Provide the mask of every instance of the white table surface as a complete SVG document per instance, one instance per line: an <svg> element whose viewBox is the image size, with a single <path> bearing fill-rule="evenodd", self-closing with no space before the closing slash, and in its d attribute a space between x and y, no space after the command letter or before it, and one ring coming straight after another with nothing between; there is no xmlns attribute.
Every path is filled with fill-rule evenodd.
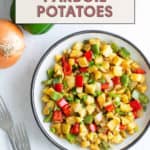
<svg viewBox="0 0 150 150"><path fill-rule="evenodd" d="M108 31L118 34L128 39L134 43L142 50L146 57L150 60L150 37L149 39L150 23L149 15L150 13L149 4L149 0L143 1L137 1L136 8L136 25L76 25L55 25L47 34L39 36L33 36L25 32L25 36L26 48L22 57L18 63L12 67L4 70L0 70L0 93L4 98L7 105L12 114L13 117L16 122L20 122L24 121L28 130L28 132L31 144L32 150L58 150L55 146L49 142L41 132L36 123L33 116L30 103L30 88L33 72L40 58L44 53L50 46L52 44L56 41L62 37L67 35L73 32L88 29L96 29ZM149 143L150 132L150 128L145 134L130 150L149 150L150 142ZM9 18L9 9L11 0L0 0L0 18ZM6 134L1 130L0 131L0 150L11 150Z"/></svg>

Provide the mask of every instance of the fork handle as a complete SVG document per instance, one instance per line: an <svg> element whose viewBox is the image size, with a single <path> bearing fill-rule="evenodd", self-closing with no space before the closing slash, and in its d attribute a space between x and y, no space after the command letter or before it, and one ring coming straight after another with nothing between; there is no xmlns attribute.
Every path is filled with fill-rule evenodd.
<svg viewBox="0 0 150 150"><path fill-rule="evenodd" d="M17 150L15 143L14 143L11 135L9 131L7 131L7 134L11 145L13 149L13 150Z"/></svg>

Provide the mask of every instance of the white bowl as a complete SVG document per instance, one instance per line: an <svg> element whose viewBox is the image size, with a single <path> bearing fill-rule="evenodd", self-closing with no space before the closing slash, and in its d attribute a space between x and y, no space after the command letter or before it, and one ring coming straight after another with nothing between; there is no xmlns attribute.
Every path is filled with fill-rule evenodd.
<svg viewBox="0 0 150 150"><path fill-rule="evenodd" d="M82 150L82 148L77 145L68 143L67 141L56 136L52 133L49 130L49 123L44 123L43 120L42 109L41 96L41 92L43 88L41 82L47 78L46 72L48 68L54 64L54 56L58 54L63 52L63 50L70 47L74 42L78 41L82 41L90 38L97 37L103 40L108 41L113 41L117 43L121 46L123 46L127 48L131 53L131 55L133 59L138 61L146 71L147 73L146 75L147 79L148 89L147 94L150 93L150 65L140 50L130 42L127 40L117 35L110 33L102 31L99 31L91 30L89 31L83 31L75 33L72 34L63 38L51 46L47 51L42 57L39 62L34 73L31 88L31 102L34 115L37 122L41 130L48 139L58 147L61 149L74 150ZM118 150L122 149L126 149L131 146L135 143L140 139L147 129L150 123L150 105L148 105L147 110L144 114L142 118L136 120L139 126L139 132L131 136L130 136L121 144L113 146L112 149ZM148 95L149 97L150 99L150 95Z"/></svg>

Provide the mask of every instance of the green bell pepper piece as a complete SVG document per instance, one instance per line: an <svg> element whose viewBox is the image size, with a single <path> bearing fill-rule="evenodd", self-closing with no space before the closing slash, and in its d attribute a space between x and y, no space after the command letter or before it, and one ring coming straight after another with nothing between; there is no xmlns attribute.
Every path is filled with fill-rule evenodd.
<svg viewBox="0 0 150 150"><path fill-rule="evenodd" d="M96 44L92 45L92 48L91 48L94 54L97 55L99 54L100 50L100 48L98 44Z"/></svg>
<svg viewBox="0 0 150 150"><path fill-rule="evenodd" d="M107 142L103 141L100 143L100 149L105 150L109 150L111 148L109 144Z"/></svg>
<svg viewBox="0 0 150 150"><path fill-rule="evenodd" d="M126 48L122 47L119 51L119 55L124 58L126 59L130 57L130 53L129 52Z"/></svg>
<svg viewBox="0 0 150 150"><path fill-rule="evenodd" d="M53 24L49 23L50 24L23 24L22 26L24 29L32 34L36 34L34 35L39 34L43 34L49 31L50 28L52 28ZM10 15L11 19L15 24L16 20L15 18L16 16L16 10L15 5L16 1L14 0L13 0L10 10Z"/></svg>
<svg viewBox="0 0 150 150"><path fill-rule="evenodd" d="M91 115L87 115L84 119L84 123L87 124L89 124L93 122L93 116Z"/></svg>
<svg viewBox="0 0 150 150"><path fill-rule="evenodd" d="M148 98L145 94L141 93L139 96L139 99L142 104L148 104L149 103L149 99Z"/></svg>
<svg viewBox="0 0 150 150"><path fill-rule="evenodd" d="M55 91L54 91L50 93L50 98L51 96L52 100L56 101L62 98L62 94L59 93Z"/></svg>
<svg viewBox="0 0 150 150"><path fill-rule="evenodd" d="M52 78L53 74L54 74L54 70L51 68L47 70L47 72L48 78Z"/></svg>
<svg viewBox="0 0 150 150"><path fill-rule="evenodd" d="M54 128L50 128L50 130L52 133L56 133L56 129Z"/></svg>
<svg viewBox="0 0 150 150"><path fill-rule="evenodd" d="M112 42L111 45L112 50L113 48L113 52L117 53L119 51L119 47L116 43Z"/></svg>
<svg viewBox="0 0 150 150"><path fill-rule="evenodd" d="M123 86L127 87L129 84L130 80L128 75L127 74L123 74L121 77L121 82Z"/></svg>
<svg viewBox="0 0 150 150"><path fill-rule="evenodd" d="M74 143L76 139L76 136L72 134L68 134L67 133L66 138L70 143Z"/></svg>

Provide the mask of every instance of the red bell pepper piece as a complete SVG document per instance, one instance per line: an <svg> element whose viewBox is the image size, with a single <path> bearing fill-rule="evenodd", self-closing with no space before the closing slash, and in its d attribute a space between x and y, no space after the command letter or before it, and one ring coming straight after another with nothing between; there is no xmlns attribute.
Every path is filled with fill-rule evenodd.
<svg viewBox="0 0 150 150"><path fill-rule="evenodd" d="M96 124L92 123L91 124L90 123L88 127L91 132L96 132L97 128Z"/></svg>
<svg viewBox="0 0 150 150"><path fill-rule="evenodd" d="M132 108L133 113L134 111L138 111L142 109L142 106L138 100L132 100L131 102L130 100L130 105Z"/></svg>
<svg viewBox="0 0 150 150"><path fill-rule="evenodd" d="M111 112L115 109L114 105L112 104L111 104L105 107L105 109L106 111Z"/></svg>
<svg viewBox="0 0 150 150"><path fill-rule="evenodd" d="M75 135L79 134L80 130L80 124L79 123L75 123L71 128L71 132L70 130L71 134L75 134Z"/></svg>
<svg viewBox="0 0 150 150"><path fill-rule="evenodd" d="M76 75L76 81L75 79L76 87L83 87L83 76L81 75Z"/></svg>
<svg viewBox="0 0 150 150"><path fill-rule="evenodd" d="M109 83L107 81L105 84L104 82L101 86L101 90L104 90L109 88Z"/></svg>
<svg viewBox="0 0 150 150"><path fill-rule="evenodd" d="M135 119L139 118L138 117L138 111L132 111L133 114Z"/></svg>
<svg viewBox="0 0 150 150"><path fill-rule="evenodd" d="M57 83L54 85L54 89L58 92L62 92L63 88L63 84L61 83Z"/></svg>
<svg viewBox="0 0 150 150"><path fill-rule="evenodd" d="M67 62L66 61L63 65L64 76L65 75L70 75L72 73L72 69L71 65Z"/></svg>
<svg viewBox="0 0 150 150"><path fill-rule="evenodd" d="M145 74L146 73L145 70L144 70L140 68L136 69L132 72L134 73L141 74Z"/></svg>
<svg viewBox="0 0 150 150"><path fill-rule="evenodd" d="M91 61L92 59L92 55L93 55L92 51L88 51L84 53L84 55L88 61Z"/></svg>
<svg viewBox="0 0 150 150"><path fill-rule="evenodd" d="M79 72L87 72L88 68L86 67L78 69L81 71Z"/></svg>
<svg viewBox="0 0 150 150"><path fill-rule="evenodd" d="M120 84L121 82L120 81L120 77L115 76L117 77L112 78L113 84L116 85Z"/></svg>
<svg viewBox="0 0 150 150"><path fill-rule="evenodd" d="M53 113L52 120L55 122L62 122L63 120L63 116L62 111L58 110L55 110Z"/></svg>
<svg viewBox="0 0 150 150"><path fill-rule="evenodd" d="M120 130L126 130L127 126L122 124L120 124L120 128L119 126Z"/></svg>
<svg viewBox="0 0 150 150"><path fill-rule="evenodd" d="M56 102L59 107L62 108L67 104L69 103L63 98L61 99Z"/></svg>
<svg viewBox="0 0 150 150"><path fill-rule="evenodd" d="M63 106L62 109L62 110L65 115L66 116L70 116L71 114L71 108L70 104L67 104Z"/></svg>

